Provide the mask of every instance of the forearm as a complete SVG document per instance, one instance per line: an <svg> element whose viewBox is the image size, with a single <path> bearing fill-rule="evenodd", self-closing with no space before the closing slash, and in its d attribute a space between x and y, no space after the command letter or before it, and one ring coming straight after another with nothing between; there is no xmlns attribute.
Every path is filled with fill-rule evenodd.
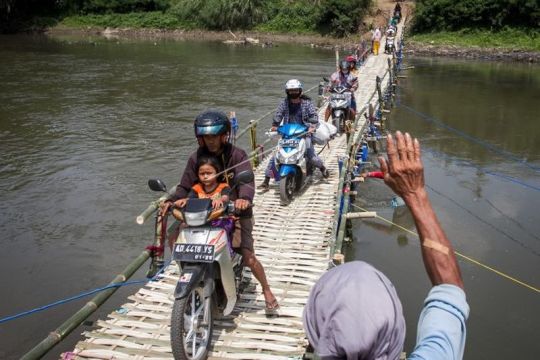
<svg viewBox="0 0 540 360"><path fill-rule="evenodd" d="M423 188L422 190L403 197L413 216L420 239L422 255L426 270L431 281L434 286L442 284L451 284L464 288L462 279L453 248L437 219L426 192Z"/></svg>

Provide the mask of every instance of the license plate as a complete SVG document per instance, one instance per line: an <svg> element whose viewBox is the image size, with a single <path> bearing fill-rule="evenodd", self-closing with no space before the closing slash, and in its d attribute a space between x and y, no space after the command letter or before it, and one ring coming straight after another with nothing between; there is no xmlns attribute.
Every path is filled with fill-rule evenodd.
<svg viewBox="0 0 540 360"><path fill-rule="evenodd" d="M336 99L346 99L347 97L347 95L345 94L336 94L331 96L333 97L331 98Z"/></svg>
<svg viewBox="0 0 540 360"><path fill-rule="evenodd" d="M192 244L176 244L174 250L173 259L177 261L196 262L214 262L214 245Z"/></svg>
<svg viewBox="0 0 540 360"><path fill-rule="evenodd" d="M299 141L295 139L284 139L280 141L280 145L286 147L297 147L299 143Z"/></svg>

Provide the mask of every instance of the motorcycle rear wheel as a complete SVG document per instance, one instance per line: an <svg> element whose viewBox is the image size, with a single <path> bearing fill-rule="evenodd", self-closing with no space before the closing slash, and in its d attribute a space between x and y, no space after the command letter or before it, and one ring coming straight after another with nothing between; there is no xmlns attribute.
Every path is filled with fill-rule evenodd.
<svg viewBox="0 0 540 360"><path fill-rule="evenodd" d="M171 345L174 359L179 360L202 360L207 358L208 353L211 343L214 315L212 309L213 303L210 298L205 300L203 296L204 291L202 286L197 286L192 288L188 296L174 301L171 319ZM204 313L208 313L208 319L204 319Z"/></svg>
<svg viewBox="0 0 540 360"><path fill-rule="evenodd" d="M294 174L288 174L285 178L281 178L280 183L280 200L282 205L288 205L292 200L294 192L296 188L295 179L296 181Z"/></svg>

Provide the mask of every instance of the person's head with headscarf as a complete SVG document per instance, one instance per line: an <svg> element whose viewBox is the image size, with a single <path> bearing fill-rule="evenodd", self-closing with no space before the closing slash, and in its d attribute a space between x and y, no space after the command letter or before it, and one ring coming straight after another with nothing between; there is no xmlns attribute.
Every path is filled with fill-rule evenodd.
<svg viewBox="0 0 540 360"><path fill-rule="evenodd" d="M405 323L401 304L394 287L385 275L369 264L359 261L354 261L334 268L325 273L317 282L312 289L305 307L303 317L304 328L310 343L322 359L351 359L394 360L398 359L403 348L405 333Z"/></svg>

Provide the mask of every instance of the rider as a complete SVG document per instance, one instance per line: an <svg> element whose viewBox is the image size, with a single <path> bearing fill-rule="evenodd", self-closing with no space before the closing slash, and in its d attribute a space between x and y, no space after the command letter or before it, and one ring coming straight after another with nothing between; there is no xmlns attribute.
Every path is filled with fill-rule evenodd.
<svg viewBox="0 0 540 360"><path fill-rule="evenodd" d="M378 27L373 31L372 40L372 51L374 55L378 55L379 50L380 46L380 42L382 37L382 34L379 27Z"/></svg>
<svg viewBox="0 0 540 360"><path fill-rule="evenodd" d="M318 125L318 114L310 98L302 94L303 87L301 82L296 79L290 79L285 85L286 98L282 100L277 109L272 124L271 131L276 131L279 124L296 123L307 125L309 133L313 133ZM328 178L330 175L323 162L316 154L310 137L306 136L306 155L308 162L308 175L311 171L311 166L317 167L321 172L324 178ZM270 159L265 174L265 179L258 187L264 190L268 190L270 178L272 177L272 169L274 166L274 159Z"/></svg>
<svg viewBox="0 0 540 360"><path fill-rule="evenodd" d="M346 60L342 60L339 65L339 70L332 74L330 78L330 88L332 88L340 85L348 88L351 92L351 102L349 112L349 119L354 121L356 113L356 103L354 93L358 87L358 78L349 71L349 62ZM332 110L331 109L330 102L326 108L325 115L325 121L327 122L331 115Z"/></svg>
<svg viewBox="0 0 540 360"><path fill-rule="evenodd" d="M198 181L197 170L196 166L199 158L212 156L218 159L223 169L224 180L230 184L236 174L245 171L252 171L250 162L245 151L229 143L230 122L225 113L215 110L207 110L197 116L194 123L194 128L199 147L189 158L180 182L174 195L169 199L168 203L186 198L192 187ZM255 256L253 244L254 240L252 234L254 221L251 206L254 195L254 182L237 186L230 194L230 198L234 203L236 209L240 210L239 219L236 223L236 233L240 232L240 251L243 257L244 264L249 267L254 275L261 284L267 310L276 310L279 305L268 284L263 266ZM165 210L168 205L164 205Z"/></svg>
<svg viewBox="0 0 540 360"><path fill-rule="evenodd" d="M397 3L394 9L393 17L396 18L398 23L400 23L399 22L401 18L401 5L398 3Z"/></svg>
<svg viewBox="0 0 540 360"><path fill-rule="evenodd" d="M350 55L346 57L346 59L349 63L349 70L352 75L358 77L358 69L356 68L357 64L357 59L355 55Z"/></svg>

